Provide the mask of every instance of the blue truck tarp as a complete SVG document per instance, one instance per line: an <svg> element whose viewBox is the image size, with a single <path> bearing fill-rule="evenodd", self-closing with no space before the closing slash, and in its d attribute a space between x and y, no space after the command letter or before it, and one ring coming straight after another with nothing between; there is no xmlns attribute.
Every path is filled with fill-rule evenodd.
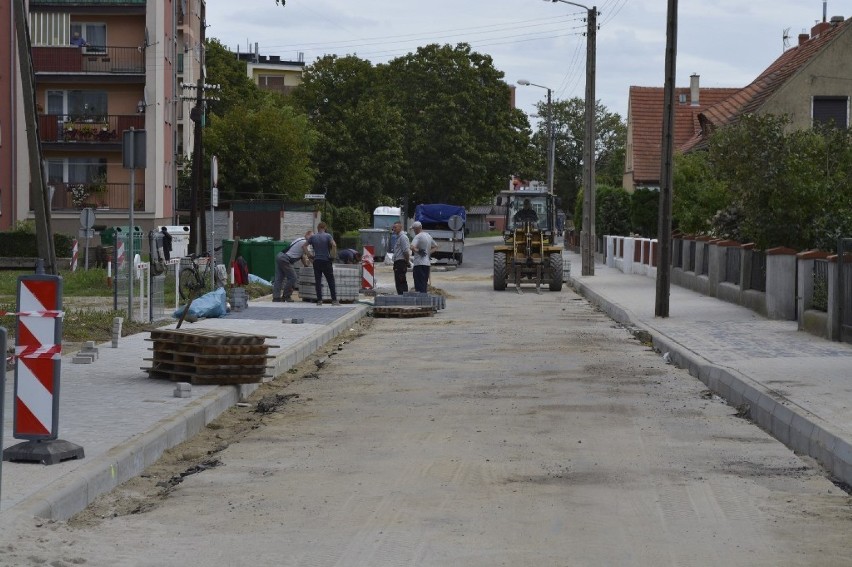
<svg viewBox="0 0 852 567"><path fill-rule="evenodd" d="M422 204L416 206L415 213L415 221L421 222L425 228L430 226L437 227L436 225L442 225L446 227L448 221L451 216L457 215L461 217L462 221L466 224L466 211L464 207L454 205L442 204Z"/></svg>

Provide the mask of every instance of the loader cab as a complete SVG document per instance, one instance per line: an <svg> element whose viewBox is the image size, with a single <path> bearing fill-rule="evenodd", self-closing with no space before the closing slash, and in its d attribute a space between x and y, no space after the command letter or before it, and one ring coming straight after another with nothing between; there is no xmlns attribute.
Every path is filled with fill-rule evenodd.
<svg viewBox="0 0 852 567"><path fill-rule="evenodd" d="M553 231L555 227L555 210L553 200L553 196L545 192L519 191L510 191L503 195L502 201L506 203L506 214L505 225L507 231L513 231L517 228L521 228L520 219L526 218L524 214L517 214L525 208L525 202L529 201L530 208L534 211L536 216L535 227L543 231Z"/></svg>

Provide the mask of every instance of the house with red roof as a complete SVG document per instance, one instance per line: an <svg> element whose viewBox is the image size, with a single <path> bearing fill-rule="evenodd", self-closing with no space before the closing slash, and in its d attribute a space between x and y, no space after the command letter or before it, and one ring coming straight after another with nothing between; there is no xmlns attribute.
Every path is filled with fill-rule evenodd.
<svg viewBox="0 0 852 567"><path fill-rule="evenodd" d="M710 134L717 128L737 122L741 116L749 114L763 114L786 115L790 120L788 128L792 130L808 129L818 124L831 122L842 128L849 128L850 100L852 92L852 20L846 20L841 16L834 16L830 20L817 23L809 32L798 35L798 45L787 50L750 84L732 96L698 113L699 129L695 136L684 144L677 146L678 150L685 152L705 147Z"/></svg>
<svg viewBox="0 0 852 567"><path fill-rule="evenodd" d="M623 188L631 193L642 188L658 190L660 185L662 142L662 132L664 105L664 87L651 87L631 86L629 93ZM698 115L703 111L737 93L740 88L700 88L700 76L694 73L690 78L690 88L675 88L674 141L675 147L688 143L700 130Z"/></svg>
<svg viewBox="0 0 852 567"><path fill-rule="evenodd" d="M797 45L787 50L750 84L743 88L700 88L698 75L692 75L689 88L677 88L675 94L674 146L677 151L686 152L705 147L710 134L719 127L734 123L742 116L749 113L786 114L790 119L789 129L809 128L818 123L832 121L842 127L848 127L852 88L852 24L840 15L814 25L809 33L799 34ZM663 87L643 87L631 86L628 107L628 125L623 186L629 193L638 188L659 188L660 180L664 91Z"/></svg>

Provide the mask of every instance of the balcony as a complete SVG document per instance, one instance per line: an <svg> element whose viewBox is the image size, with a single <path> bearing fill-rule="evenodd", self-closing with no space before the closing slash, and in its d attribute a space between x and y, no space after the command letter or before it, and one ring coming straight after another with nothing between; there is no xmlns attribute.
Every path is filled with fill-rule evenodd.
<svg viewBox="0 0 852 567"><path fill-rule="evenodd" d="M131 128L140 130L145 128L145 117L141 114L119 115L110 115L93 118L76 118L72 116L47 114L39 114L39 135L42 143L95 144L113 144L119 147L122 141L122 132Z"/></svg>
<svg viewBox="0 0 852 567"><path fill-rule="evenodd" d="M99 7L112 6L145 6L148 0L29 0L30 7L41 6L57 6L72 7L95 6Z"/></svg>
<svg viewBox="0 0 852 567"><path fill-rule="evenodd" d="M90 46L82 48L73 46L63 46L59 47L32 47L33 66L35 74L84 75L113 75L128 76L141 75L143 80L145 72L144 50L136 47L100 47Z"/></svg>
<svg viewBox="0 0 852 567"><path fill-rule="evenodd" d="M128 211L130 203L130 183L83 184L54 182L48 185L53 188L50 206L53 213L70 212L88 207L95 208L101 211ZM144 183L137 182L134 187L135 193L134 210L139 211L145 211L145 190Z"/></svg>

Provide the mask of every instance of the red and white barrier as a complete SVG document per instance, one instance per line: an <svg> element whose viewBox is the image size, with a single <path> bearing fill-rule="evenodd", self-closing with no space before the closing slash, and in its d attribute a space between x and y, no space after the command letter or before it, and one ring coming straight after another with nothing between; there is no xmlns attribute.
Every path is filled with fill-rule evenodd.
<svg viewBox="0 0 852 567"><path fill-rule="evenodd" d="M374 245L366 245L363 247L362 260L362 289L368 290L375 288L374 254Z"/></svg>
<svg viewBox="0 0 852 567"><path fill-rule="evenodd" d="M118 241L116 248L116 274L118 274L123 267L126 261L125 246L123 241Z"/></svg>
<svg viewBox="0 0 852 567"><path fill-rule="evenodd" d="M78 246L78 241L74 238L72 246L72 255L71 266L70 268L72 272L76 272L78 265L78 252L79 254Z"/></svg>
<svg viewBox="0 0 852 567"><path fill-rule="evenodd" d="M13 434L15 438L33 440L52 440L57 438L59 401L58 396L61 359L61 279L57 276L36 275L19 277L17 324L16 331L16 352L17 359L16 371Z"/></svg>

